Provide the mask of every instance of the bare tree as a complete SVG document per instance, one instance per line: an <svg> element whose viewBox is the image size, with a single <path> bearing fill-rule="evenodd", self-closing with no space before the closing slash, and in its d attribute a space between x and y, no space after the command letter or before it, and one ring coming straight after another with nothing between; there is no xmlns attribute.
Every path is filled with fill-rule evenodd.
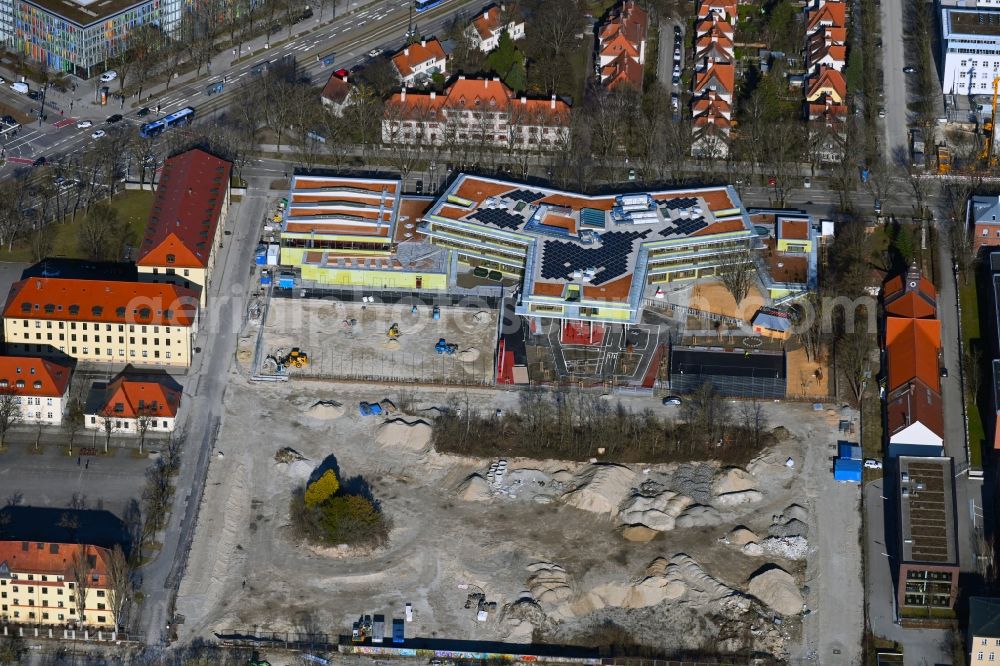
<svg viewBox="0 0 1000 666"><path fill-rule="evenodd" d="M155 421L155 412L152 406L148 404L140 404L136 416L136 429L139 442L139 453L143 455L144 449L144 442L148 431Z"/></svg>
<svg viewBox="0 0 1000 666"><path fill-rule="evenodd" d="M74 594L72 598L77 612L77 621L80 626L86 626L86 602L90 586L90 579L94 564L92 557L88 552L89 546L85 545L80 545L76 548L70 564L70 572L73 578L74 588Z"/></svg>
<svg viewBox="0 0 1000 666"><path fill-rule="evenodd" d="M132 565L124 553L120 545L116 544L112 550L108 564L108 602L117 626L124 628L128 626L128 617L133 599L133 569Z"/></svg>
<svg viewBox="0 0 1000 666"><path fill-rule="evenodd" d="M871 335L866 332L850 332L840 337L836 344L836 360L840 371L847 385L852 402L855 407L860 407L871 373L871 353L873 344Z"/></svg>
<svg viewBox="0 0 1000 666"><path fill-rule="evenodd" d="M116 415L112 404L108 404L101 410L101 427L105 436L105 445L104 450L106 454L109 450L111 437L115 429L116 417L120 419L120 415Z"/></svg>
<svg viewBox="0 0 1000 666"><path fill-rule="evenodd" d="M982 353L978 345L968 343L965 347L962 361L964 365L965 378L969 393L972 395L974 400L977 399L980 391L983 370L982 357Z"/></svg>
<svg viewBox="0 0 1000 666"><path fill-rule="evenodd" d="M20 398L11 387L0 388L0 449L4 446L6 436L11 427L21 419Z"/></svg>
<svg viewBox="0 0 1000 666"><path fill-rule="evenodd" d="M726 253L721 256L720 263L717 269L717 275L738 305L742 302L749 292L756 279L756 270L751 255L745 247L738 251Z"/></svg>
<svg viewBox="0 0 1000 666"><path fill-rule="evenodd" d="M752 444L756 447L760 447L763 435L767 428L768 422L761 403L755 397L752 400L741 403L739 409L739 413L741 424L751 439Z"/></svg>

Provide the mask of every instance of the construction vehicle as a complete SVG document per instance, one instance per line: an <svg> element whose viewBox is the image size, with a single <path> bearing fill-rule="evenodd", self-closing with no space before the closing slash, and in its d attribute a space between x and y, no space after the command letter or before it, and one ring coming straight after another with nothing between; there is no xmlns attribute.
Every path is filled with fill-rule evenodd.
<svg viewBox="0 0 1000 666"><path fill-rule="evenodd" d="M458 344L448 343L445 338L441 338L435 345L435 351L439 354L453 355L457 352Z"/></svg>
<svg viewBox="0 0 1000 666"><path fill-rule="evenodd" d="M944 145L937 146L937 172L940 174L949 174L951 171L951 162L950 151L948 147Z"/></svg>
<svg viewBox="0 0 1000 666"><path fill-rule="evenodd" d="M383 615L375 615L372 627L372 642L378 644L384 642L385 632L385 619Z"/></svg>
<svg viewBox="0 0 1000 666"><path fill-rule="evenodd" d="M400 331L399 327L397 323L393 323L388 330L387 335L388 339L393 340L398 339L400 335Z"/></svg>
<svg viewBox="0 0 1000 666"><path fill-rule="evenodd" d="M308 355L300 350L299 348L292 348L290 352L286 355L279 357L279 365L283 366L286 368L290 367L301 368L306 366L309 362Z"/></svg>
<svg viewBox="0 0 1000 666"><path fill-rule="evenodd" d="M911 163L913 167L922 169L925 165L925 158L924 154L925 146L923 136L923 132L918 128L911 128L910 133Z"/></svg>
<svg viewBox="0 0 1000 666"><path fill-rule="evenodd" d="M362 416L381 415L383 412L383 407L378 403L369 403L362 400L359 404L359 414Z"/></svg>
<svg viewBox="0 0 1000 666"><path fill-rule="evenodd" d="M981 165L990 168L996 166L997 161L997 157L995 153L996 125L998 94L1000 94L1000 76L993 78L993 91L990 120L983 122L983 130L985 137L985 142L978 156Z"/></svg>

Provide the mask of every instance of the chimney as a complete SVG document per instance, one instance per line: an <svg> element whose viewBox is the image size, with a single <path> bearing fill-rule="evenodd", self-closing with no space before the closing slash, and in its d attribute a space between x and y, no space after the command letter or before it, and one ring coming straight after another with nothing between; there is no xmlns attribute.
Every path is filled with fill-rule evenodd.
<svg viewBox="0 0 1000 666"><path fill-rule="evenodd" d="M465 80L466 78L464 74L460 74L458 77L458 80Z"/></svg>
<svg viewBox="0 0 1000 666"><path fill-rule="evenodd" d="M490 79L486 78L484 78L483 81L484 85L484 89L487 89Z"/></svg>
<svg viewBox="0 0 1000 666"><path fill-rule="evenodd" d="M526 96L522 95L520 99L522 105L526 105L527 100Z"/></svg>
<svg viewBox="0 0 1000 666"><path fill-rule="evenodd" d="M427 43L425 39L421 39L421 43L420 41L422 47L426 47Z"/></svg>
<svg viewBox="0 0 1000 666"><path fill-rule="evenodd" d="M406 95L406 90L405 85L401 90L401 101L404 101L405 103Z"/></svg>
<svg viewBox="0 0 1000 666"><path fill-rule="evenodd" d="M342 78L342 81L346 83L348 82L349 74L348 75L344 75Z"/></svg>
<svg viewBox="0 0 1000 666"><path fill-rule="evenodd" d="M404 56L408 57L409 55L409 48L407 47L405 48L404 49Z"/></svg>
<svg viewBox="0 0 1000 666"><path fill-rule="evenodd" d="M483 18L484 20L488 20L489 16L489 12L488 9L484 9L483 14Z"/></svg>
<svg viewBox="0 0 1000 666"><path fill-rule="evenodd" d="M432 90L430 93L430 100L433 101L436 99L436 92Z"/></svg>
<svg viewBox="0 0 1000 666"><path fill-rule="evenodd" d="M552 93L550 101L550 109L555 109L556 107L556 95Z"/></svg>

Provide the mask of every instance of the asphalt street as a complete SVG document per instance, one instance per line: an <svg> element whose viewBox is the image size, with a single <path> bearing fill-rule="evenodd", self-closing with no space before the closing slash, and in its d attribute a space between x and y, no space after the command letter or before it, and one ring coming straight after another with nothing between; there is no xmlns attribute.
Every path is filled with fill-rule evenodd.
<svg viewBox="0 0 1000 666"><path fill-rule="evenodd" d="M903 74L903 68L909 64L904 55L903 21L902 0L885 0L880 2L881 12L882 46L881 50L884 84L884 107L887 115L883 121L884 133L883 155L890 159L897 157L900 153L904 156L908 155L908 143L907 132L908 122L907 99L907 83L908 75Z"/></svg>

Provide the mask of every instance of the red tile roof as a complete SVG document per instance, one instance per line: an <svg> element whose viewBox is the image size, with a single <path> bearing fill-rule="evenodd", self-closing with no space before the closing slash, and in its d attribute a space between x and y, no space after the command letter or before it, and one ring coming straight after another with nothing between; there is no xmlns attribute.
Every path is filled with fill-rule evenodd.
<svg viewBox="0 0 1000 666"><path fill-rule="evenodd" d="M434 38L409 45L392 57L392 61L402 77L407 77L413 74L414 69L420 64L430 61L444 60L446 55L440 41Z"/></svg>
<svg viewBox="0 0 1000 666"><path fill-rule="evenodd" d="M37 357L5 356L0 358L0 390L8 390L15 395L26 396L61 397L66 393L71 378L71 367Z"/></svg>
<svg viewBox="0 0 1000 666"><path fill-rule="evenodd" d="M601 58L615 58L602 67L601 78L607 87L613 88L626 81L639 90L643 87L642 64L639 60L643 55L643 43L647 40L648 28L648 13L632 0L626 0L605 25L600 29L598 50Z"/></svg>
<svg viewBox="0 0 1000 666"><path fill-rule="evenodd" d="M149 283L49 278L28 278L12 284L3 313L6 318L58 320L155 325L170 325L189 326L195 321L199 300L199 292L167 283Z"/></svg>
<svg viewBox="0 0 1000 666"><path fill-rule="evenodd" d="M108 588L108 571L111 552L105 548L89 545L5 540L0 542L0 563L4 563L12 573L23 574L63 575L68 583L76 580L73 570L74 557L84 557L93 558L93 568L90 574L98 576L98 580L89 582L91 588Z"/></svg>
<svg viewBox="0 0 1000 666"><path fill-rule="evenodd" d="M941 395L919 380L911 383L901 387L887 396L886 405L886 414L889 436L891 437L918 421L939 437L943 438L944 434L943 408Z"/></svg>
<svg viewBox="0 0 1000 666"><path fill-rule="evenodd" d="M705 18L713 14L722 15L730 19L737 17L737 0L703 0L698 7L698 18Z"/></svg>
<svg viewBox="0 0 1000 666"><path fill-rule="evenodd" d="M614 89L621 85L626 83L638 89L642 88L643 74L643 66L636 60L623 53L601 69L601 76L604 81L604 85L609 89Z"/></svg>
<svg viewBox="0 0 1000 666"><path fill-rule="evenodd" d="M841 72L831 67L825 65L820 67L819 72L808 80L810 81L806 99L809 101L816 101L823 93L824 89L830 89L834 91L838 99L836 101L841 103L845 100L847 92L846 80Z"/></svg>
<svg viewBox="0 0 1000 666"><path fill-rule="evenodd" d="M889 316L886 320L886 344L888 373L887 390L892 391L915 380L919 380L936 392L940 392L940 385L938 355L941 345L940 339L940 322L935 319L913 319Z"/></svg>
<svg viewBox="0 0 1000 666"><path fill-rule="evenodd" d="M646 11L636 4L635 0L626 0L613 14L610 19L600 30L599 39L602 45L609 39L618 34L622 34L627 40L635 45L637 50L642 41L646 40L648 31L648 15Z"/></svg>
<svg viewBox="0 0 1000 666"><path fill-rule="evenodd" d="M709 17L698 20L695 26L695 35L700 36L716 31L727 36L732 39L735 33L733 26L728 22L717 14L712 13Z"/></svg>
<svg viewBox="0 0 1000 666"><path fill-rule="evenodd" d="M228 189L232 164L198 149L193 149L166 160L157 188L156 198L139 251L138 266L173 266L181 268L203 268L208 265L213 243ZM173 255L173 262L168 262L168 255Z"/></svg>
<svg viewBox="0 0 1000 666"><path fill-rule="evenodd" d="M932 282L927 278L914 266L909 269L906 275L897 275L886 282L883 287L883 302L887 315L897 317L920 318L936 318L936 290Z"/></svg>
<svg viewBox="0 0 1000 666"><path fill-rule="evenodd" d="M481 40L486 40L493 36L502 26L500 25L501 17L501 9L494 5L489 7L482 12L478 13L472 23Z"/></svg>
<svg viewBox="0 0 1000 666"><path fill-rule="evenodd" d="M347 81L347 77L341 77L334 73L330 77L321 93L322 98L329 101L334 104L339 104L343 103L350 91L350 85Z"/></svg>
<svg viewBox="0 0 1000 666"><path fill-rule="evenodd" d="M846 10L843 2L828 0L821 7L808 12L807 26L806 30L807 34L811 33L823 25L830 25L840 27L846 27Z"/></svg>
<svg viewBox="0 0 1000 666"><path fill-rule="evenodd" d="M442 109L475 111L483 107L493 107L497 112L504 111L529 114L552 125L567 125L569 121L570 106L560 99L548 100L515 96L512 90L497 78L489 79L467 79L460 76L443 94L434 96L430 93L416 93L410 92L394 94L387 103L387 115L431 119Z"/></svg>
<svg viewBox="0 0 1000 666"><path fill-rule="evenodd" d="M696 93L700 93L708 91L712 85L716 85L718 94L730 94L734 91L735 75L735 71L734 66L730 63L716 63L707 69L697 72L694 89Z"/></svg>
<svg viewBox="0 0 1000 666"><path fill-rule="evenodd" d="M124 376L120 376L107 386L108 398L102 408L101 414L111 414L125 418L135 418L141 413L154 417L175 417L181 401L181 392L175 389L154 381L131 380Z"/></svg>

